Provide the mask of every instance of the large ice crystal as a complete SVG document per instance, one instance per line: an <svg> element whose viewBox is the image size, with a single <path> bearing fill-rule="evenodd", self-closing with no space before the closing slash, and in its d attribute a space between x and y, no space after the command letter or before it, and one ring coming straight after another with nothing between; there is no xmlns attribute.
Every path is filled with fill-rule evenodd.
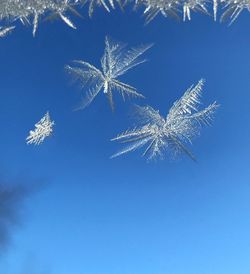
<svg viewBox="0 0 250 274"><path fill-rule="evenodd" d="M66 65L66 70L71 74L74 79L79 82L82 88L86 89L86 96L80 107L80 108L84 108L89 105L102 89L108 99L112 110L114 110L113 91L118 91L125 100L125 95L144 98L142 94L138 93L137 89L117 79L133 67L145 62L145 59L138 58L153 45L152 44L135 47L128 49L126 45L122 43L113 41L110 37L106 37L105 42L105 48L103 57L101 59L101 70L87 62L79 60L74 62L74 66Z"/></svg>
<svg viewBox="0 0 250 274"><path fill-rule="evenodd" d="M132 130L128 130L111 140L123 143L128 143L130 144L117 153L112 156L112 158L135 150L146 145L143 155L151 159L159 157L163 158L165 152L169 152L175 156L180 153L184 153L194 160L195 158L190 150L185 146L187 142L191 143L192 139L199 134L202 125L209 125L215 111L219 105L215 102L202 110L198 110L204 80L200 80L196 86L191 86L180 99L175 102L171 108L166 118L160 115L158 111L149 106L143 107L137 106L136 117L138 121L139 125Z"/></svg>

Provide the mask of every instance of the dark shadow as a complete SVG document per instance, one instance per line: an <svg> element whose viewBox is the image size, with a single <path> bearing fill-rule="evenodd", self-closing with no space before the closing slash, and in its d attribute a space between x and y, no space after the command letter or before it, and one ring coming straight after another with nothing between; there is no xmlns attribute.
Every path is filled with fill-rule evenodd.
<svg viewBox="0 0 250 274"><path fill-rule="evenodd" d="M11 184L8 182L6 183L3 179L0 182L0 254L7 249L11 241L11 237L14 232L15 228L22 224L24 215L23 217L24 202L30 195L35 193L41 189L42 184L38 183L39 184L33 184L35 183L29 184L25 183Z"/></svg>

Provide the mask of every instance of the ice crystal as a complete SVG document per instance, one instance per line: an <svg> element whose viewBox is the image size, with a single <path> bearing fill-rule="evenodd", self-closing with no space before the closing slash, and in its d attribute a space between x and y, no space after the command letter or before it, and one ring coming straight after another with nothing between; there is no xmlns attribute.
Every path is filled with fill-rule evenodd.
<svg viewBox="0 0 250 274"><path fill-rule="evenodd" d="M71 74L76 81L79 81L81 88L86 88L86 96L80 107L80 108L84 108L89 105L102 89L108 99L112 110L114 110L113 91L117 91L121 93L122 96L125 100L125 96L145 97L142 94L138 93L137 89L118 80L118 78L134 67L146 61L140 58L143 53L149 49L153 45L142 45L128 49L126 45L122 43L113 41L109 37L105 37L105 48L104 53L101 59L101 70L90 64L84 61L79 60L74 62L74 66L67 65L66 68L67 72Z"/></svg>
<svg viewBox="0 0 250 274"><path fill-rule="evenodd" d="M198 105L201 103L200 100L204 80L200 80L196 86L191 86L180 99L175 102L171 108L166 118L160 115L158 111L149 106L143 107L137 106L136 117L140 124L131 130L128 130L111 140L123 143L129 143L129 145L119 152L113 155L112 158L135 150L146 145L143 155L151 159L159 157L163 158L165 152L169 152L174 156L180 153L188 155L191 159L195 160L194 156L186 146L187 142L191 143L192 139L199 134L202 125L209 125L213 117L214 112L218 107L217 103L215 102L202 110L198 110Z"/></svg>
<svg viewBox="0 0 250 274"><path fill-rule="evenodd" d="M11 27L0 27L0 38L2 38L6 36L7 35L12 32L13 28L14 29L16 28L13 26L9 26Z"/></svg>
<svg viewBox="0 0 250 274"><path fill-rule="evenodd" d="M42 143L46 137L50 136L51 135L53 131L54 121L53 122L50 118L49 112L47 112L43 118L37 123L35 125L35 130L31 130L29 133L29 135L26 139L27 144L33 144L38 145Z"/></svg>

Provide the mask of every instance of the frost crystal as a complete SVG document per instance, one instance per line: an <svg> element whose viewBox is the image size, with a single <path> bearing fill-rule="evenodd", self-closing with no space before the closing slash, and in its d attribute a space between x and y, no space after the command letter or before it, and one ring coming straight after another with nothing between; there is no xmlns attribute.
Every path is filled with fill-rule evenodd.
<svg viewBox="0 0 250 274"><path fill-rule="evenodd" d="M12 0L0 0L0 20L4 20L13 21L20 20L24 24L28 24L32 23L33 27L33 34L34 36L37 30L40 17L44 15L49 15L53 17L59 16L65 23L71 27L75 28L72 22L66 17L65 13L70 10L70 11L74 11L73 6L75 5L75 1L71 0Z"/></svg>
<svg viewBox="0 0 250 274"><path fill-rule="evenodd" d="M127 130L110 141L118 141L122 143L129 143L129 145L119 152L113 155L112 158L113 158L137 149L141 147L146 146L143 156L147 156L149 160L158 157L163 158L165 152L169 152L175 156L180 153L188 155L191 159L195 160L194 156L185 145L186 141L190 143L195 136L199 135L200 129L202 125L209 125L213 117L214 112L218 107L217 103L215 102L199 112L197 107L200 103L201 94L204 81L200 80L196 86L191 86L180 99L175 102L171 108L166 118L162 117L159 112L149 106L143 107L137 106L136 116L140 125L131 130Z"/></svg>
<svg viewBox="0 0 250 274"><path fill-rule="evenodd" d="M38 145L42 143L46 137L50 136L53 131L54 121L51 121L50 116L48 111L43 118L37 123L35 125L35 130L31 130L29 133L29 135L26 139L27 144L32 144Z"/></svg>
<svg viewBox="0 0 250 274"><path fill-rule="evenodd" d="M84 108L89 105L101 90L107 97L111 106L112 110L114 110L113 91L119 91L125 100L125 95L144 98L144 96L137 92L137 89L118 80L118 78L134 67L146 61L144 59L140 59L141 55L153 45L143 45L128 49L126 45L121 43L112 41L109 37L106 37L105 42L105 48L103 57L101 59L101 66L102 70L97 69L96 67L84 61L74 61L75 66L66 66L66 70L72 75L75 80L79 81L81 88L87 88L86 96L80 107L80 108Z"/></svg>

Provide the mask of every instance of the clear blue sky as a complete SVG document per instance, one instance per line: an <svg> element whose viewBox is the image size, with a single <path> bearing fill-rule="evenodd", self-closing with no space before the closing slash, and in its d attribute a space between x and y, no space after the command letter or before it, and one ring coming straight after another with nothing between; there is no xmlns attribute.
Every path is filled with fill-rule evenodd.
<svg viewBox="0 0 250 274"><path fill-rule="evenodd" d="M233 26L213 22L212 18L195 14L191 22L184 23L159 17L146 27L140 13L134 13L129 9L124 13L117 10L109 15L100 10L95 13L92 20L72 18L78 27L76 32L60 22L40 24L37 36L32 38L32 30L19 25L13 34L0 41L0 88L1 92L0 109L1 136L0 149L1 175L10 182L22 180L30 184L42 182L47 185L27 199L21 213L20 225L12 229L11 242L0 258L0 274L250 274L250 170L249 166L250 140L249 108L250 104L250 33L249 29L250 15L244 12ZM168 160L148 163L137 153L131 153L124 157L110 160L109 156L120 148L117 144L109 142L111 138L132 124L128 114L132 103L148 104L166 114L170 106L192 83L196 83L201 77L206 79L203 101L205 106L215 100L221 104L212 127L203 129L200 137L196 139L191 149L198 160L198 164L185 157L174 162ZM131 45L154 42L155 46L146 54L149 61L126 74L122 79L138 88L148 98L144 100L128 101L124 104L119 96L115 96L116 112L112 114L106 99L102 94L84 111L72 112L82 93L70 81L64 70L64 65L75 59L82 59L98 65L104 46L104 38L107 34L117 40L127 42ZM39 147L27 146L25 140L28 132L48 109L56 123L54 134Z"/></svg>

